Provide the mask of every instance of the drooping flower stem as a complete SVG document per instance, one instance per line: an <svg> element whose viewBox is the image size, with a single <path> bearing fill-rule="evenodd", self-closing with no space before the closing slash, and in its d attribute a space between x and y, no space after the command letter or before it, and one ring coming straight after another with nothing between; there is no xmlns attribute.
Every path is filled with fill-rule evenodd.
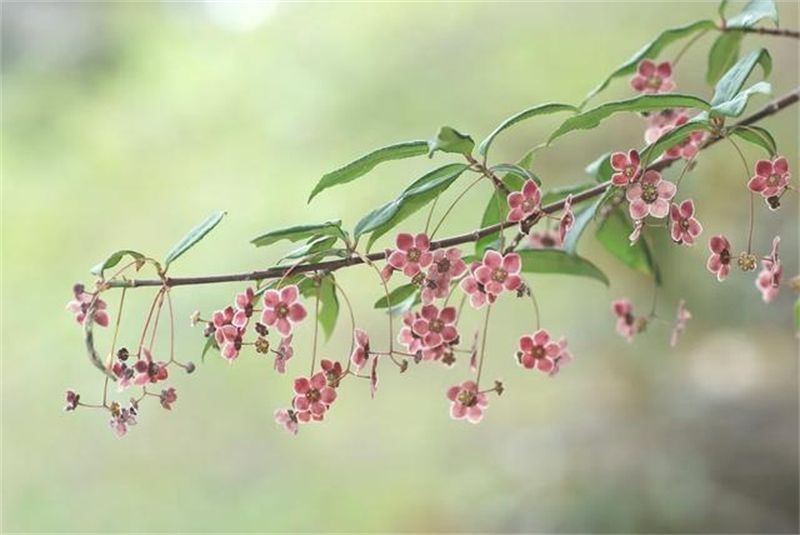
<svg viewBox="0 0 800 535"><path fill-rule="evenodd" d="M750 198L749 209L749 226L747 248L747 253L751 255L752 247L752 241L754 229L754 215L755 211L754 200L754 193L748 189L749 197ZM739 156L744 167L746 179L749 179L750 170L746 159L738 145L733 140L729 135L725 138L732 144Z"/></svg>
<svg viewBox="0 0 800 535"><path fill-rule="evenodd" d="M536 319L536 330L539 330L541 327L541 320L540 311L536 297L534 291L530 290L530 286L528 286L528 294L532 302L534 308Z"/></svg>
<svg viewBox="0 0 800 535"><path fill-rule="evenodd" d="M484 362L485 354L486 342L488 333L488 329L490 314L492 309L492 305L490 303L486 308L486 312L484 320L482 335L481 346L477 373L476 378L476 386L479 387Z"/></svg>
<svg viewBox="0 0 800 535"><path fill-rule="evenodd" d="M137 355L141 354L141 351L144 346L144 341L158 301L163 292L165 287L163 285L157 293L153 300L144 324L140 338L137 348Z"/></svg>
<svg viewBox="0 0 800 535"><path fill-rule="evenodd" d="M175 321L173 305L169 288L165 292L166 296L170 321L170 358L167 364L175 362Z"/></svg>
<svg viewBox="0 0 800 535"><path fill-rule="evenodd" d="M433 238L441 226L452 211L458 203L465 195L468 192L478 183L486 177L482 175L472 182L457 196L443 214L434 229L430 232L429 237Z"/></svg>
<svg viewBox="0 0 800 535"><path fill-rule="evenodd" d="M315 308L313 342L311 366L309 376L314 375L318 346L319 315L320 303L320 284L319 280L316 280Z"/></svg>
<svg viewBox="0 0 800 535"><path fill-rule="evenodd" d="M124 305L126 294L126 288L123 288L120 298L115 326L112 338L111 347L106 364L107 369L110 365L114 358L121 321L123 315ZM104 381L102 400L102 405L107 407L107 402L108 386L110 379L108 375L106 375Z"/></svg>

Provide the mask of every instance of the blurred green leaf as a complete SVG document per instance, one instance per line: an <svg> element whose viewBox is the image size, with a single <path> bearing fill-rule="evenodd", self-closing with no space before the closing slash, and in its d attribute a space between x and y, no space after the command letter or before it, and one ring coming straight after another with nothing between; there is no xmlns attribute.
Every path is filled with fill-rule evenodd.
<svg viewBox="0 0 800 535"><path fill-rule="evenodd" d="M762 147L772 157L777 156L777 145L772 135L765 128L754 126L740 126L732 129L730 133L752 144Z"/></svg>
<svg viewBox="0 0 800 535"><path fill-rule="evenodd" d="M606 195L604 195L574 216L574 222L572 227L567 234L564 241L563 248L567 253L576 254L578 242L589 224L594 218L598 209L606 199Z"/></svg>
<svg viewBox="0 0 800 535"><path fill-rule="evenodd" d="M201 362L204 362L205 357L209 350L210 350L216 346L214 334L206 337L206 341L202 350L201 355Z"/></svg>
<svg viewBox="0 0 800 535"><path fill-rule="evenodd" d="M732 100L738 95L747 79L757 65L761 65L765 78L770 75L772 64L771 57L766 49L762 48L749 53L740 59L720 78L715 87L715 92L711 101L711 105L713 109L718 111L719 107Z"/></svg>
<svg viewBox="0 0 800 535"><path fill-rule="evenodd" d="M621 208L617 207L609 213L605 219L599 226L596 232L596 237L607 251L627 266L635 270L649 275L653 275L657 283L661 284L661 276L649 247L644 239L640 239L636 244L630 245L629 236L633 228Z"/></svg>
<svg viewBox="0 0 800 535"><path fill-rule="evenodd" d="M509 210L507 202L507 197L504 192L494 189L484 211L479 228L484 228L495 224L505 220ZM500 232L496 232L487 236L483 237L476 241L475 246L476 254L481 258L486 249L493 248L498 241ZM525 181L525 177L517 172L509 172L501 179L506 186L511 191L517 191L521 190Z"/></svg>
<svg viewBox="0 0 800 535"><path fill-rule="evenodd" d="M609 281L606 275L590 261L580 256L557 249L526 249L517 251L522 261L522 271L528 273L545 273L581 276L595 279L608 286Z"/></svg>
<svg viewBox="0 0 800 535"><path fill-rule="evenodd" d="M539 177L527 169L515 164L509 164L501 163L490 167L490 170L496 173L509 173L517 176L525 180L533 180L537 185L541 186L541 181Z"/></svg>
<svg viewBox="0 0 800 535"><path fill-rule="evenodd" d="M342 236L341 221L337 220L316 224L312 224L300 225L272 230L250 241L258 247L267 246L284 239L293 242L312 237L331 236Z"/></svg>
<svg viewBox="0 0 800 535"><path fill-rule="evenodd" d="M463 134L452 128L446 126L441 128L435 137L428 141L428 156L430 157L437 151L467 155L471 154L474 147L474 141L469 135Z"/></svg>
<svg viewBox="0 0 800 535"><path fill-rule="evenodd" d="M707 114L702 114L691 119L686 123L667 132L654 142L643 149L640 154L640 158L644 165L654 162L657 159L666 151L683 142L687 136L694 132L702 130L710 130L709 122L707 118Z"/></svg>
<svg viewBox="0 0 800 535"><path fill-rule="evenodd" d="M795 302L794 308L795 328L796 333L800 334L800 298L798 298Z"/></svg>
<svg viewBox="0 0 800 535"><path fill-rule="evenodd" d="M209 232L215 228L226 214L224 211L219 211L212 214L201 223L193 229L176 244L168 253L164 262L165 270L170 264L205 237Z"/></svg>
<svg viewBox="0 0 800 535"><path fill-rule="evenodd" d="M428 141L411 141L396 144L377 149L358 159L336 170L324 175L316 185L308 198L308 203L318 194L325 189L350 182L364 175L373 169L379 164L384 162L414 157L425 154L428 150Z"/></svg>
<svg viewBox="0 0 800 535"><path fill-rule="evenodd" d="M469 167L465 164L450 164L439 168L423 176L402 192L398 198L374 210L361 219L356 225L353 233L356 238L368 233L372 233L368 243L368 249L376 240L444 191Z"/></svg>
<svg viewBox="0 0 800 535"><path fill-rule="evenodd" d="M743 9L740 13L731 18L726 21L726 28L748 28L753 26L760 21L766 18L772 20L777 26L779 21L777 9L773 0L751 0ZM725 8L723 3L721 9Z"/></svg>
<svg viewBox="0 0 800 535"><path fill-rule="evenodd" d="M613 169L611 166L610 159L611 153L607 152L602 155L585 167L585 172L596 180L596 182L601 183L609 180L614 173Z"/></svg>
<svg viewBox="0 0 800 535"><path fill-rule="evenodd" d="M390 308L398 305L414 294L419 292L420 288L418 285L412 284L406 284L396 288L389 293L388 300L385 295L376 301L373 308L379 309L386 308Z"/></svg>
<svg viewBox="0 0 800 535"><path fill-rule="evenodd" d="M734 65L739 55L740 47L744 33L740 31L727 31L720 34L714 42L709 53L706 80L709 85L716 84L720 77Z"/></svg>
<svg viewBox="0 0 800 535"><path fill-rule="evenodd" d="M671 108L689 108L705 110L709 110L709 104L703 100L695 96L670 93L664 94L642 95L629 99L607 103L569 118L550 136L548 143L552 143L556 139L574 130L595 128L605 119L618 112L640 112L660 110Z"/></svg>
<svg viewBox="0 0 800 535"><path fill-rule="evenodd" d="M304 276L297 284L302 296L311 303L305 303L310 315L313 314L316 305L315 301L319 290L320 306L318 320L327 340L334 330L340 308L339 302L336 293L336 286L332 274L321 276L318 280L313 277Z"/></svg>
<svg viewBox="0 0 800 535"><path fill-rule="evenodd" d="M655 39L643 47L628 60L617 68L617 69L589 93L579 107L582 109L590 99L606 88L613 79L630 74L636 71L638 65L641 60L650 58L654 58L667 46L676 41L689 36L698 32L702 32L716 28L716 24L710 20L702 20L687 25L670 29L664 31Z"/></svg>
<svg viewBox="0 0 800 535"><path fill-rule="evenodd" d="M137 271L145 262L145 255L136 251L130 250L120 250L111 254L103 261L92 267L90 271L93 275L102 276L104 271L115 266L126 256L130 256L136 263L136 267Z"/></svg>
<svg viewBox="0 0 800 535"><path fill-rule="evenodd" d="M281 260L295 260L315 255L323 254L331 250L332 247L336 242L338 238L335 236L314 236L307 243L295 249L284 256Z"/></svg>
<svg viewBox="0 0 800 535"><path fill-rule="evenodd" d="M569 111L578 112L577 108L568 104L552 103L548 103L529 108L507 119L502 123L479 144L478 153L482 155L486 155L495 137L503 131L518 123L539 115L543 115L565 111Z"/></svg>
<svg viewBox="0 0 800 535"><path fill-rule="evenodd" d="M724 20L725 18L725 12L728 2L728 0L721 0L721 1L718 7L718 13L720 17Z"/></svg>
<svg viewBox="0 0 800 535"><path fill-rule="evenodd" d="M748 103L750 97L756 94L762 94L769 95L773 91L770 83L763 81L755 84L745 90L738 93L735 97L728 101L713 107L712 112L731 117L738 117L743 113Z"/></svg>

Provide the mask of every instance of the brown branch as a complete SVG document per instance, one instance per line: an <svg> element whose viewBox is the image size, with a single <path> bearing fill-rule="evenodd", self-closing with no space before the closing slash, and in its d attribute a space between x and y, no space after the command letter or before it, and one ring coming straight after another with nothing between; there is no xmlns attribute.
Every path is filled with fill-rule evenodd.
<svg viewBox="0 0 800 535"><path fill-rule="evenodd" d="M739 28L735 27L733 28L722 28L722 31L731 32L739 31L746 33L753 33L757 34L788 37L796 39L800 39L800 31L788 29L772 28Z"/></svg>
<svg viewBox="0 0 800 535"><path fill-rule="evenodd" d="M164 279L118 280L105 282L107 288L120 287L136 288L141 287L164 286L168 287L233 282L244 282L278 278L283 276L291 269L293 273L316 272L328 272L351 266L362 264L365 260L376 261L385 259L385 252L378 252L361 256L351 256L341 259L315 263L301 264L294 266L277 266L264 270L244 273L191 277L165 277ZM467 233L431 242L431 249L436 249L470 243L518 224L516 223L502 222ZM800 86L791 92L773 101L760 110L736 123L734 126L749 125L775 114L797 102L800 97ZM588 200L603 194L610 186L612 182L608 181L587 189L573 196L571 202L576 203ZM532 218L560 211L564 206L564 199L544 206ZM666 159L653 164L647 169L662 170L673 164L676 159ZM722 139L718 136L710 139L702 146L702 150Z"/></svg>

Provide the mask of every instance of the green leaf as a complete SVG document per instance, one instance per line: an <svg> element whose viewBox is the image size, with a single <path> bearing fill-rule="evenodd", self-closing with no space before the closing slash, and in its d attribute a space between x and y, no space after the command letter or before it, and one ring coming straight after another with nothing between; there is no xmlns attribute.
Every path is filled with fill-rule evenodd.
<svg viewBox="0 0 800 535"><path fill-rule="evenodd" d="M721 19L725 20L725 12L728 2L728 0L721 0L721 1L718 7L718 13Z"/></svg>
<svg viewBox="0 0 800 535"><path fill-rule="evenodd" d="M797 334L800 334L800 298L798 298L795 303L794 308L794 316L795 330Z"/></svg>
<svg viewBox="0 0 800 535"><path fill-rule="evenodd" d="M713 44L709 53L706 80L709 85L714 85L721 77L726 72L734 65L739 55L741 42L744 33L740 31L726 31L719 35Z"/></svg>
<svg viewBox="0 0 800 535"><path fill-rule="evenodd" d="M297 284L301 294L307 301L306 306L310 314L314 314L316 296L319 290L320 306L318 320L327 340L333 332L338 316L340 307L336 291L336 287L332 274L323 276L318 280L312 277L303 277ZM284 286L288 284L286 280Z"/></svg>
<svg viewBox="0 0 800 535"><path fill-rule="evenodd" d="M267 246L284 239L294 242L312 237L331 236L342 236L341 221L337 220L316 224L312 224L300 225L272 230L250 241L258 247Z"/></svg>
<svg viewBox="0 0 800 535"><path fill-rule="evenodd" d="M406 284L396 288L390 292L387 301L387 296L384 296L375 302L374 308L378 309L395 307L414 294L419 292L420 288L418 285L412 284Z"/></svg>
<svg viewBox="0 0 800 535"><path fill-rule="evenodd" d="M527 169L515 164L497 164L491 167L490 170L496 173L506 173L515 175L524 180L533 180L537 185L541 186L541 181L539 177Z"/></svg>
<svg viewBox="0 0 800 535"><path fill-rule="evenodd" d="M680 126L669 131L663 135L657 140L643 149L640 154L640 158L644 166L660 157L663 153L682 142L693 132L703 130L710 131L710 126L706 114L702 114L697 116Z"/></svg>
<svg viewBox="0 0 800 535"><path fill-rule="evenodd" d="M164 262L165 269L175 260L200 241L214 228L215 228L226 214L224 211L219 211L212 214L201 223L193 229L176 244L168 253Z"/></svg>
<svg viewBox="0 0 800 535"><path fill-rule="evenodd" d="M601 183L609 180L614 173L614 171L611 165L610 160L611 153L607 152L602 155L585 167L585 172L594 178L596 182Z"/></svg>
<svg viewBox="0 0 800 535"><path fill-rule="evenodd" d="M761 65L765 78L770 74L772 64L771 57L766 49L763 48L753 51L743 57L739 60L720 78L715 87L715 92L710 104L715 110L720 106L733 99L738 95L747 79L750 75L757 65Z"/></svg>
<svg viewBox="0 0 800 535"><path fill-rule="evenodd" d="M593 187L597 185L593 183L584 183L556 188L549 190L543 194L541 202L543 206L560 201L570 195L575 195Z"/></svg>
<svg viewBox="0 0 800 535"><path fill-rule="evenodd" d="M779 21L778 14L775 4L772 0L751 0L743 9L740 13L731 18L726 21L726 28L748 28L753 26L760 21L766 18L771 20L777 25Z"/></svg>
<svg viewBox="0 0 800 535"><path fill-rule="evenodd" d="M130 256L136 263L136 270L140 269L145 262L145 255L133 250L120 250L111 254L103 261L92 267L90 271L93 275L102 276L104 271L115 266L126 256Z"/></svg>
<svg viewBox="0 0 800 535"><path fill-rule="evenodd" d="M569 118L550 136L548 143L552 143L556 139L574 130L595 128L605 119L618 112L641 112L661 110L671 108L688 108L708 110L710 104L697 97L672 93L666 94L645 94L626 100L610 102L599 106Z"/></svg>
<svg viewBox="0 0 800 535"><path fill-rule="evenodd" d="M505 220L509 211L507 201L506 194L494 188L492 195L488 201L481 220L480 228L484 228L495 224ZM487 248L496 248L499 238L499 232L483 237L476 241L475 246L476 255L482 257ZM501 180L510 191L517 191L521 190L525 182L525 178L516 172L507 173Z"/></svg>
<svg viewBox="0 0 800 535"><path fill-rule="evenodd" d="M777 146L773 137L768 131L763 128L755 126L737 126L729 132L750 143L762 147L769 154L771 158L777 156Z"/></svg>
<svg viewBox="0 0 800 535"><path fill-rule="evenodd" d="M641 238L635 245L630 245L629 236L633 229L624 212L618 207L610 212L608 216L597 228L596 237L607 251L627 266L642 273L654 276L657 283L661 284L661 276L649 247L645 240Z"/></svg>
<svg viewBox="0 0 800 535"><path fill-rule="evenodd" d="M517 251L522 261L522 271L529 273L543 273L560 274L581 276L595 279L608 286L609 281L606 275L590 261L580 256L557 249L529 249Z"/></svg>
<svg viewBox="0 0 800 535"><path fill-rule="evenodd" d="M314 236L307 243L300 247L295 249L282 258L281 260L295 260L330 251L332 246L339 239L335 236Z"/></svg>
<svg viewBox="0 0 800 535"><path fill-rule="evenodd" d="M205 357L209 350L216 347L215 338L212 334L211 336L206 337L206 341L202 350L201 355L201 362L204 362Z"/></svg>
<svg viewBox="0 0 800 535"><path fill-rule="evenodd" d="M448 153L454 153L467 155L471 154L474 147L474 141L469 135L463 134L452 128L447 126L441 127L435 138L428 141L428 156L431 157L436 151L440 151Z"/></svg>
<svg viewBox="0 0 800 535"><path fill-rule="evenodd" d="M582 109L590 99L606 88L613 79L630 74L636 71L638 65L641 60L651 58L656 58L663 49L674 42L699 32L704 32L716 28L716 24L710 20L702 20L683 26L669 29L664 31L655 39L643 47L628 60L621 65L587 95L579 107Z"/></svg>
<svg viewBox="0 0 800 535"><path fill-rule="evenodd" d="M573 225L567 234L564 240L563 248L567 253L575 254L577 249L578 242L588 225L593 220L598 209L606 199L605 194L593 203L575 215Z"/></svg>
<svg viewBox="0 0 800 535"><path fill-rule="evenodd" d="M772 91L771 84L767 82L763 81L755 84L747 89L740 92L733 98L712 108L712 112L731 117L738 117L743 113L751 96L757 94L764 94L769 95Z"/></svg>
<svg viewBox="0 0 800 535"><path fill-rule="evenodd" d="M368 248L380 237L432 200L444 191L469 167L465 164L450 164L439 168L427 174L416 181L410 186L396 199L374 210L361 219L356 225L353 233L356 238L368 233L372 233L368 243Z"/></svg>
<svg viewBox="0 0 800 535"><path fill-rule="evenodd" d="M378 164L389 161L409 158L425 154L428 150L428 141L411 141L396 144L377 149L362 157L336 170L324 175L314 188L308 199L308 203L318 194L325 189L350 182L364 175L374 169Z"/></svg>
<svg viewBox="0 0 800 535"><path fill-rule="evenodd" d="M482 155L486 155L495 137L503 131L518 123L539 115L543 115L565 111L569 111L578 112L577 108L568 104L552 103L548 103L529 108L505 120L490 134L481 142L478 149L478 153Z"/></svg>

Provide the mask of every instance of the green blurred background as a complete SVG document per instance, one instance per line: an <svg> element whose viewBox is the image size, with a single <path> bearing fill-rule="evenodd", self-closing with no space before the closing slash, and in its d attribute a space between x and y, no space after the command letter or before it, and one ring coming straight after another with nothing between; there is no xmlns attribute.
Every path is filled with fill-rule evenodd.
<svg viewBox="0 0 800 535"><path fill-rule="evenodd" d="M192 376L174 375L179 399L171 414L150 402L127 438L116 439L100 411L61 412L63 389L72 387L94 402L103 381L84 356L80 331L63 308L75 281L91 281L87 269L114 249L131 247L160 257L184 232L216 208L230 213L213 235L173 266L173 275L219 273L270 266L287 248L255 249L247 240L274 227L341 217L348 227L446 156L389 164L357 183L326 192L308 207L305 198L320 175L379 145L430 136L444 123L481 138L504 118L532 104L555 100L576 103L594 84L663 28L715 15L716 3L225 4L227 3L3 3L3 187L2 530L11 531L590 531L795 532L798 528L798 361L788 291L769 307L761 302L750 276L736 271L723 286L704 271L707 237L725 231L739 247L746 237L747 205L742 166L729 144L716 144L683 183L680 197L694 196L705 231L704 243L690 250L659 241L657 255L666 279L658 313L671 321L677 299L684 296L695 316L677 350L668 350L669 326L657 324L630 346L614 333L609 301L628 295L642 313L650 306L651 281L622 267L588 240L581 249L609 274L612 285L559 276L531 276L548 330L568 335L576 360L556 380L521 371L512 357L518 335L533 328L529 303L504 298L491 329L485 375L504 378L508 392L495 399L479 427L449 420L445 389L468 376L467 364L414 366L403 376L383 365L379 395L371 401L366 384L347 384L325 424L304 427L297 438L284 433L272 421L273 409L290 401L290 377L307 369L310 327L301 331L288 377L275 374L270 363L248 351L232 365L212 357ZM584 181L583 166L602 152L641 145L642 119L619 116L592 133L576 132L542 153L533 167L549 186ZM198 361L203 339L187 322L192 309L210 311L230 301L242 285L175 289L180 357ZM772 215L759 205L755 243L765 252L774 234L781 233L787 276L797 273L797 201L794 195ZM383 346L386 320L369 308L381 289L364 268L344 271L339 276L377 345ZM773 54L775 93L785 92L799 82L796 41L747 36L745 50L766 43ZM556 119L542 119L502 136L493 148L493 161L513 161L551 132ZM705 57L713 37L707 34L681 61L676 77L680 90L704 94ZM795 108L765 121L797 171L798 116ZM440 235L476 228L489 190L475 188ZM130 291L121 343L134 344L150 290ZM350 341L345 316L322 354L343 359ZM784 26L797 27L797 3L779 5ZM627 82L620 79L597 101L628 96ZM477 313L463 321L467 333L479 324ZM419 229L424 215L405 226Z"/></svg>

